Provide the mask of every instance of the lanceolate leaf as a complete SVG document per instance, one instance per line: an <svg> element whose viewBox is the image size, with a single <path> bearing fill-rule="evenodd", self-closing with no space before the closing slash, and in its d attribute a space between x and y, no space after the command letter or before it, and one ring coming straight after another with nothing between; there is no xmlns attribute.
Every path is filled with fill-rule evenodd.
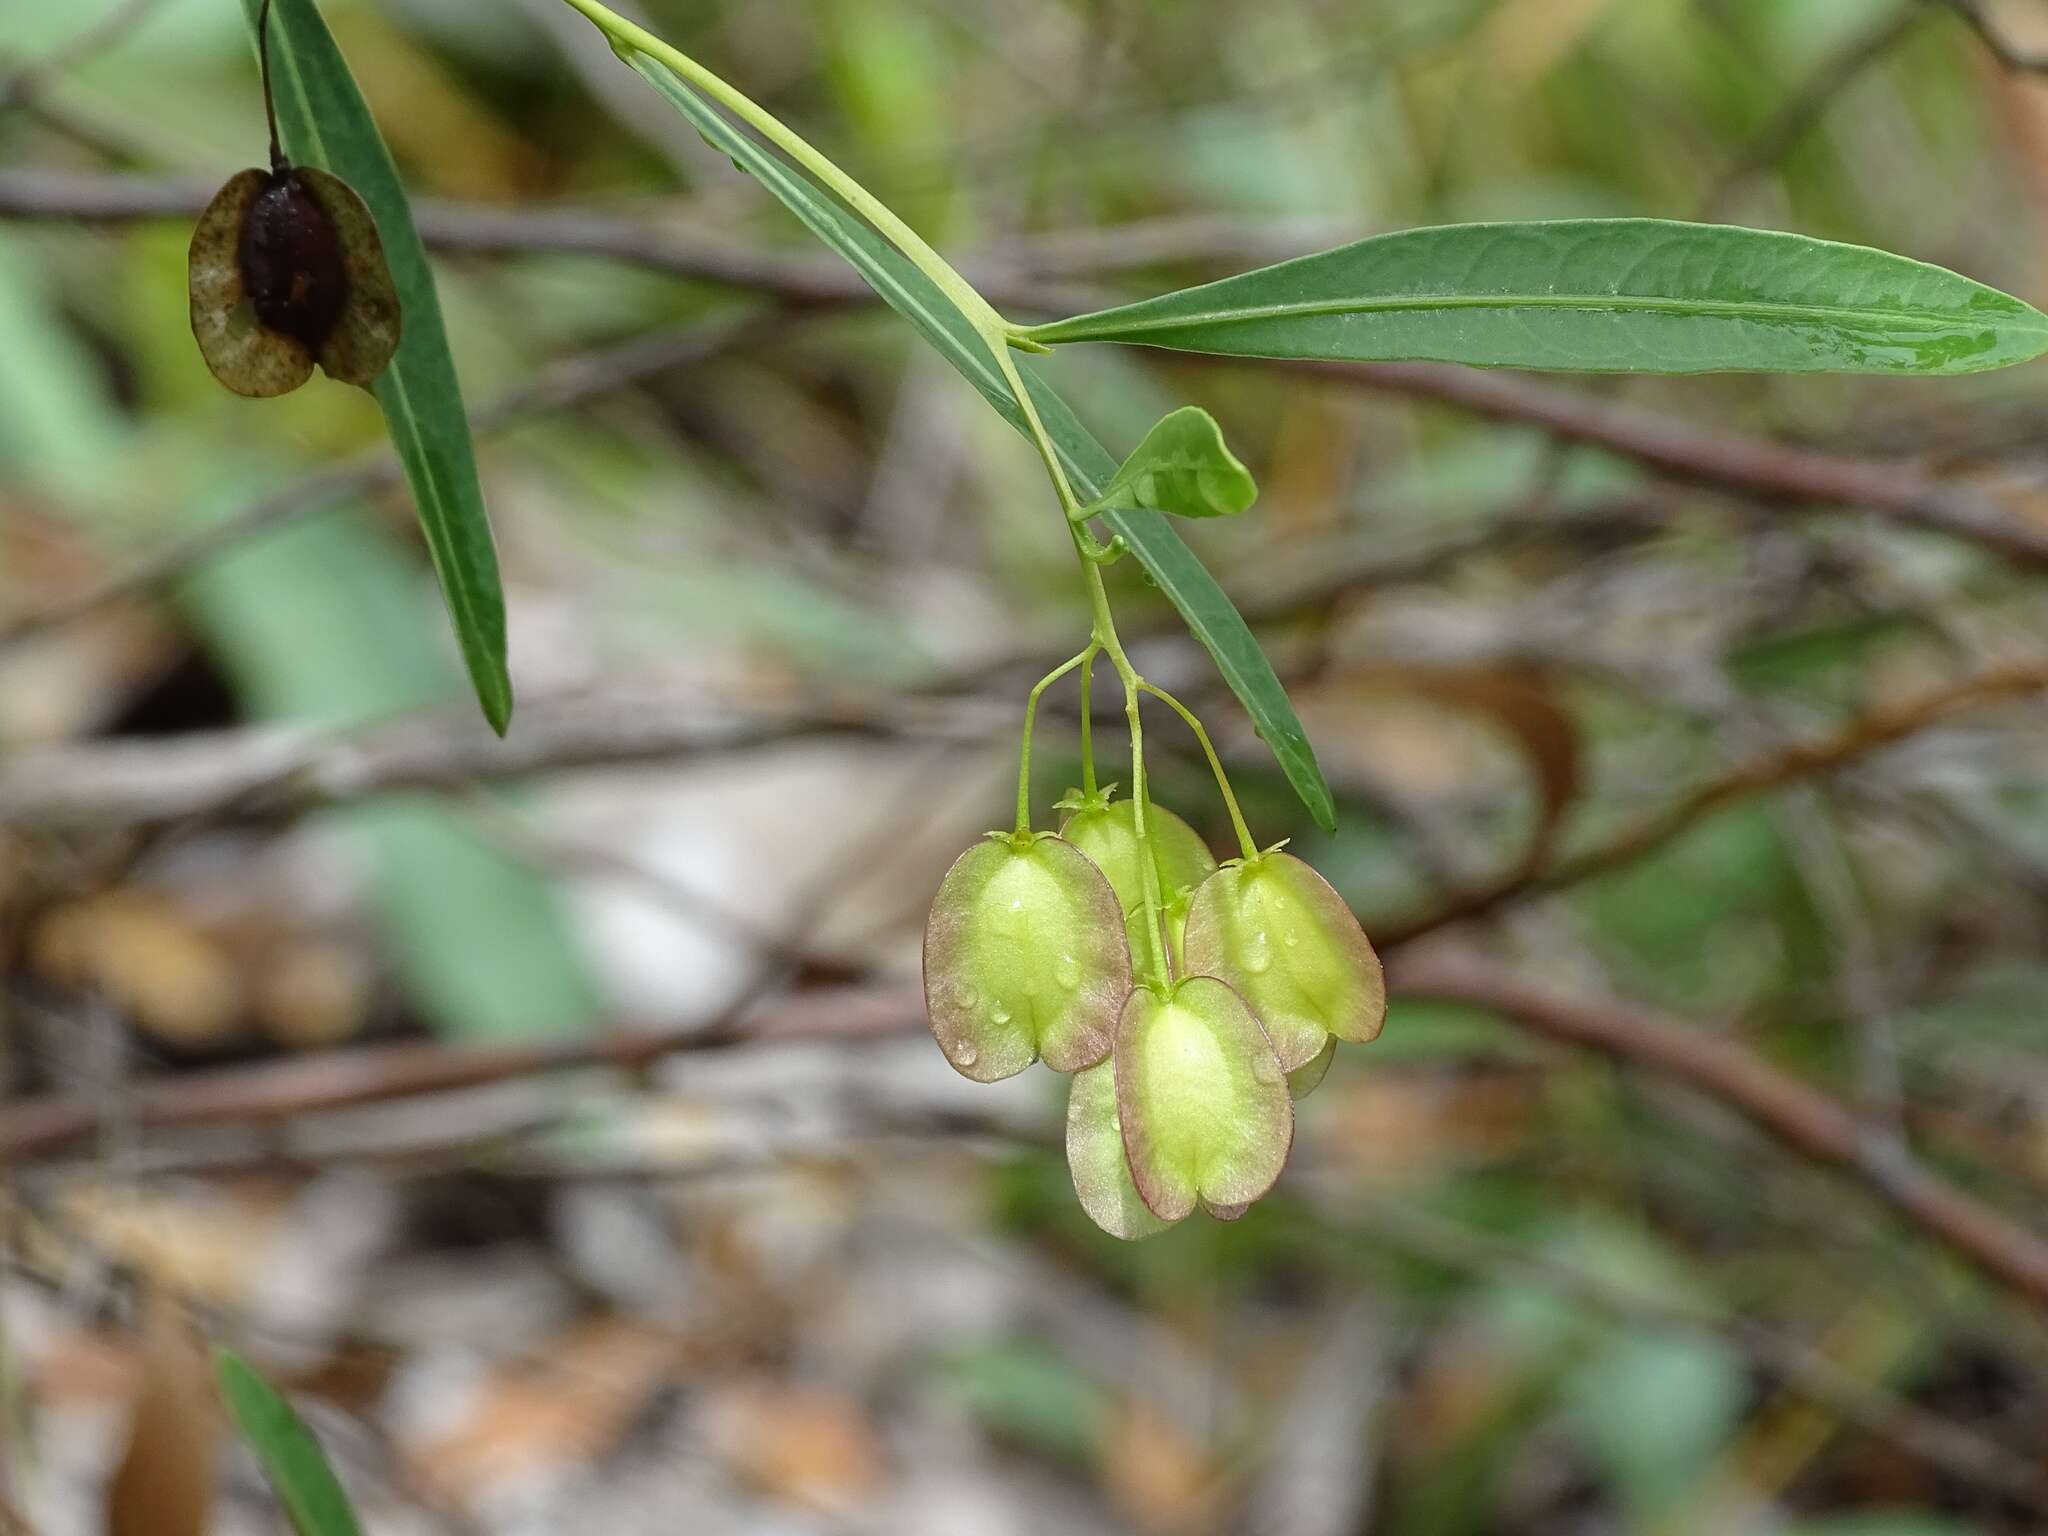
<svg viewBox="0 0 2048 1536"><path fill-rule="evenodd" d="M1629 219L1451 226L1386 235L1141 302L1037 327L1026 333L1037 342L1114 341L1221 354L1329 360L1425 360L1552 370L1687 373L1730 371L1958 374L2008 366L2048 351L2048 317L2017 299L1944 269L1871 249L1737 227Z"/></svg>
<svg viewBox="0 0 2048 1536"><path fill-rule="evenodd" d="M1256 486L1248 470L1229 450L1214 419L1200 407L1185 406L1170 413L1158 422L1119 468L1090 510L1091 514L1115 508L1137 508L1186 517L1233 516L1246 510L1256 497Z"/></svg>
<svg viewBox="0 0 2048 1536"><path fill-rule="evenodd" d="M354 1511L319 1444L289 1404L246 1362L228 1351L216 1355L216 1372L224 1399L240 1431L262 1462L266 1474L298 1536L362 1536Z"/></svg>
<svg viewBox="0 0 2048 1536"><path fill-rule="evenodd" d="M822 241L849 262L888 304L914 323L930 343L1021 433L1024 416L987 346L964 315L920 272L847 209L794 169L738 131L658 61L636 53L628 61L718 149L758 179ZM1127 545L1212 657L1319 826L1334 828L1334 804L1299 719L1258 644L1233 604L1162 514L1118 509L1102 519ZM1116 474L1116 463L1053 390L1020 364L1020 373L1081 500L1093 500Z"/></svg>
<svg viewBox="0 0 2048 1536"><path fill-rule="evenodd" d="M462 401L431 274L395 167L348 67L311 0L273 0L269 36L274 94L283 143L292 161L330 171L355 189L375 218L403 312L402 344L373 387L415 501L426 541L483 713L501 734L509 723L513 701L506 659L505 614L497 563ZM242 0L253 33L262 0ZM260 124L251 123L251 144L260 142Z"/></svg>

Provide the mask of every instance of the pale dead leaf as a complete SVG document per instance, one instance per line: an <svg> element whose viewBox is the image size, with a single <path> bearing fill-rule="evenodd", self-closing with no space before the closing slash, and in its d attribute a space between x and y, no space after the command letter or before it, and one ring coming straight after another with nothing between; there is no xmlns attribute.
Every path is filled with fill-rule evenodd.
<svg viewBox="0 0 2048 1536"><path fill-rule="evenodd" d="M175 904L153 893L124 889L58 908L38 926L32 946L32 964L45 976L69 986L95 988L132 1015L139 1027L156 1038L185 1049L223 1044L239 1024L243 1009L241 986L230 957L217 939L194 924Z"/></svg>
<svg viewBox="0 0 2048 1536"><path fill-rule="evenodd" d="M1103 1453L1103 1477L1117 1507L1144 1529L1163 1532L1193 1531L1210 1525L1218 1490L1214 1470L1201 1448L1182 1430L1143 1403L1130 1404L1114 1423Z"/></svg>
<svg viewBox="0 0 2048 1536"><path fill-rule="evenodd" d="M1583 771L1577 726L1559 701L1553 680L1534 670L1502 666L1391 666L1356 672L1353 680L1367 688L1399 692L1491 719L1513 737L1536 781L1540 812L1520 864L1525 871L1547 863L1563 816L1579 792Z"/></svg>
<svg viewBox="0 0 2048 1536"><path fill-rule="evenodd" d="M707 1409L709 1431L717 1446L753 1484L779 1497L824 1511L845 1513L859 1508L882 1482L882 1451L857 1404L844 1397L823 1391L748 1385L725 1396Z"/></svg>
<svg viewBox="0 0 2048 1536"><path fill-rule="evenodd" d="M417 1446L413 1458L423 1478L451 1496L465 1497L519 1475L594 1466L615 1449L657 1393L673 1376L681 1348L673 1335L624 1319L608 1318L589 1323L549 1343L536 1362L503 1372L483 1391L475 1410L460 1427Z"/></svg>
<svg viewBox="0 0 2048 1536"><path fill-rule="evenodd" d="M206 1536L213 1498L215 1463L222 1427L214 1388L204 1351L188 1326L166 1303L151 1302L145 1322L142 1381L131 1416L126 1446L108 1489L106 1536Z"/></svg>

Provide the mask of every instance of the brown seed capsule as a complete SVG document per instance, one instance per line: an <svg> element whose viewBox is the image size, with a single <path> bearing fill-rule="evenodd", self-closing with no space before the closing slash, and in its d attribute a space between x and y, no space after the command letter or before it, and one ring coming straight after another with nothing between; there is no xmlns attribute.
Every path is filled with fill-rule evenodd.
<svg viewBox="0 0 2048 1536"><path fill-rule="evenodd" d="M267 397L290 392L308 379L316 362L337 380L368 388L388 364L399 343L402 313L374 220L361 199L346 183L322 170L280 163L269 172L251 167L230 179L201 214L188 253L191 327L208 367L224 386L244 396Z"/></svg>

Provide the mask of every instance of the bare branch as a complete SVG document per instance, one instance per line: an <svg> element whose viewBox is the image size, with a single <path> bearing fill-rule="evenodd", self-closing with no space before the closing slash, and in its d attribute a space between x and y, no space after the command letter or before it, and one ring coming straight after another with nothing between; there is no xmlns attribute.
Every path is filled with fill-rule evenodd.
<svg viewBox="0 0 2048 1536"><path fill-rule="evenodd" d="M1992 57L2004 68L2023 73L2048 73L2048 53L2024 50L2011 43L1996 26L1982 0L1932 0L1954 13L1974 31Z"/></svg>
<svg viewBox="0 0 2048 1536"><path fill-rule="evenodd" d="M347 735L300 727L255 727L143 740L30 750L0 757L0 824L23 828L115 828L223 816L270 820L397 790L447 791L549 771L683 758L702 753L739 751L801 736L837 733L978 743L1015 729L1015 710L1008 702L876 695L813 695L737 709L725 696L667 686L637 685L527 700L519 732L500 740L463 710L427 713Z"/></svg>
<svg viewBox="0 0 2048 1536"><path fill-rule="evenodd" d="M2048 1305L2048 1241L1929 1171L1876 1154L1858 1118L1843 1103L1787 1075L1737 1044L1694 1025L1621 1004L1596 1004L1568 998L1491 967L1448 957L1402 957L1393 963L1391 978L1404 996L1456 1002L1498 1013L1536 1034L1677 1080L1741 1115L1787 1149L1857 1180L1898 1215L2034 1306Z"/></svg>
<svg viewBox="0 0 2048 1536"><path fill-rule="evenodd" d="M0 651L76 621L112 603L145 594L176 579L256 533L347 501L397 486L402 479L395 455L387 447L358 459L329 466L293 480L216 523L147 554L127 568L29 614L0 625ZM774 315L750 319L685 325L557 360L469 416L472 433L481 437L532 417L572 406L771 333L785 321Z"/></svg>

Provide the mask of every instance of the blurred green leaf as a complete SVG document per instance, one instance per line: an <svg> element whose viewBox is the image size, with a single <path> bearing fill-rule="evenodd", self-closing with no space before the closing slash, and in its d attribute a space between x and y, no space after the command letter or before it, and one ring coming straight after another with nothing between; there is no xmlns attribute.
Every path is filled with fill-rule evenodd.
<svg viewBox="0 0 2048 1536"><path fill-rule="evenodd" d="M739 132L657 60L635 53L628 62L691 121L711 144L760 181L821 240L848 261L889 305L910 320L936 349L1020 432L1026 430L1023 414L983 339L934 284L854 215L795 170ZM1334 828L1335 806L1300 721L1262 650L1227 595L1160 513L1118 509L1103 519L1125 542L1209 653L1319 826ZM1115 474L1116 464L1049 386L1020 364L1020 373L1081 499L1092 500Z"/></svg>
<svg viewBox="0 0 2048 1536"><path fill-rule="evenodd" d="M297 1536L360 1536L360 1528L353 1509L322 1448L287 1401L241 1358L223 1349L216 1354L216 1372L222 1394L241 1433L258 1456L273 1489L288 1514Z"/></svg>
<svg viewBox="0 0 2048 1536"><path fill-rule="evenodd" d="M1883 252L1790 234L1657 220L1624 219L1443 226L1382 236L1144 301L1035 327L1025 333L1037 342L1111 341L1232 355L1335 360L1425 360L1534 369L1675 374L1726 371L1957 374L2009 366L2048 351L2048 317L2019 300L1945 270Z"/></svg>
<svg viewBox="0 0 2048 1536"><path fill-rule="evenodd" d="M1731 1346L1707 1338L1645 1333L1610 1337L1570 1373L1561 1389L1566 1419L1579 1442L1610 1479L1624 1504L1646 1519L1669 1511L1694 1492L1738 1424L1748 1388L1744 1365Z"/></svg>
<svg viewBox="0 0 2048 1536"><path fill-rule="evenodd" d="M420 599L418 569L353 509L343 509L250 540L197 573L180 594L253 714L272 719L355 725L455 698L457 677ZM368 876L381 928L404 984L439 1030L456 1036L498 1038L581 1032L599 1016L595 994L550 887L526 867L488 846L431 797L393 797L331 814Z"/></svg>
<svg viewBox="0 0 2048 1536"><path fill-rule="evenodd" d="M497 562L460 390L431 273L395 165L341 53L311 0L274 0L269 28L273 83L281 135L290 157L338 175L362 197L376 221L403 310L403 340L374 389L413 495L426 541L484 717L502 735L514 707L506 657L505 612ZM242 0L253 36L263 0Z"/></svg>
<svg viewBox="0 0 2048 1536"><path fill-rule="evenodd" d="M1170 412L1153 427L1086 509L1090 516L1118 508L1134 508L1193 518L1232 516L1247 510L1256 497L1256 486L1248 470L1230 451L1214 418L1199 407L1187 406Z"/></svg>
<svg viewBox="0 0 2048 1536"><path fill-rule="evenodd" d="M1107 1436L1111 1417L1111 1402L1101 1386L1088 1378L1073 1361L1045 1347L1025 1341L1003 1341L950 1354L937 1363L935 1374L940 1385L988 1428L1020 1444L1079 1462L1089 1459Z"/></svg>

